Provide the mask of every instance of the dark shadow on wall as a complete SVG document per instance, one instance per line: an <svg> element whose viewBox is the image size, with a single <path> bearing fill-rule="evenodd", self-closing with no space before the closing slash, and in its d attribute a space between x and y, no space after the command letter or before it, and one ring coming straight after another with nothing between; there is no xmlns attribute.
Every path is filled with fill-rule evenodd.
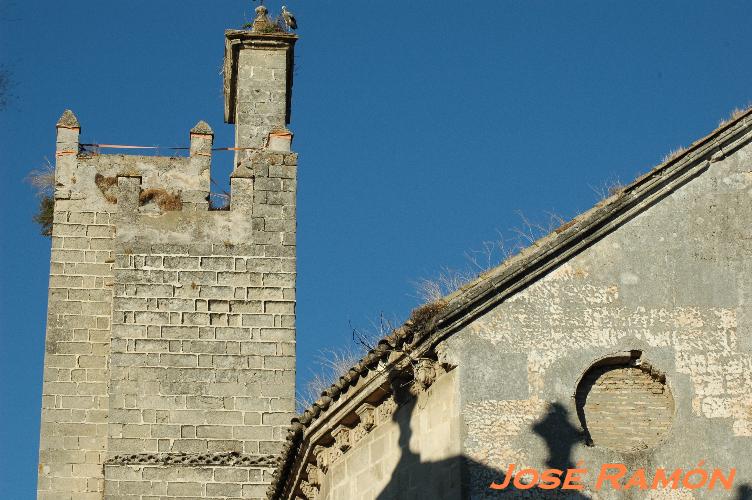
<svg viewBox="0 0 752 500"><path fill-rule="evenodd" d="M526 490L515 489L511 484L504 490L490 489L491 483L503 484L505 471L491 467L461 455L437 461L422 462L419 454L412 451L409 445L412 434L410 421L416 405L414 400L400 405L399 409L392 415L392 420L398 424L400 433L398 441L401 451L401 456L387 485L377 497L378 500L418 500L461 499L530 498L584 500L588 498L577 491L569 490L544 490L537 488ZM582 440L582 432L569 422L567 409L555 402L551 407L544 418L533 426L533 431L543 438L548 449L547 467L561 469L574 468L571 457L574 445ZM501 469L509 464L498 464Z"/></svg>
<svg viewBox="0 0 752 500"><path fill-rule="evenodd" d="M391 473L390 481L376 498L380 500L412 500L453 499L466 498L461 494L462 484L463 457L457 456L438 461L422 462L420 455L410 450L410 442L412 435L410 421L416 407L416 403L414 399L408 402L402 402L392 416L392 420L399 425L399 435L398 442L401 452L400 458L395 468Z"/></svg>
<svg viewBox="0 0 752 500"><path fill-rule="evenodd" d="M752 485L745 483L737 487L737 496L734 498L737 500L752 500Z"/></svg>
<svg viewBox="0 0 752 500"><path fill-rule="evenodd" d="M551 404L545 417L532 426L532 430L544 440L548 451L548 457L545 463L549 468L563 470L576 468L572 458L572 452L576 444L583 442L584 437L582 431L570 423L568 410L561 404L557 402Z"/></svg>
<svg viewBox="0 0 752 500"><path fill-rule="evenodd" d="M546 468L562 470L562 480L567 469L575 469L576 465L573 460L573 451L576 445L584 441L584 434L581 429L572 425L569 411L559 402L550 404L544 417L531 426L531 430L543 439L547 449ZM544 490L537 488L531 491L532 495L526 498L550 498L578 500L590 498L574 490Z"/></svg>

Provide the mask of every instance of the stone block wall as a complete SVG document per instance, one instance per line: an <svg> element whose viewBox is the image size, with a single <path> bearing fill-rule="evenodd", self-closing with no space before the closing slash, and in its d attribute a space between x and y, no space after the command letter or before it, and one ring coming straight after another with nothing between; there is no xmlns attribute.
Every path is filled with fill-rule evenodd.
<svg viewBox="0 0 752 500"><path fill-rule="evenodd" d="M53 225L41 422L38 486L40 499L100 499L103 486L102 463L106 458L110 338L114 255L115 207L99 199L89 200L71 187L77 175L79 126L74 117L64 115L58 126L55 205Z"/></svg>
<svg viewBox="0 0 752 500"><path fill-rule="evenodd" d="M274 127L284 128L287 122L286 84L287 56L286 51L270 47L257 50L241 50L238 55L238 80L244 83L238 88L235 122L239 125L236 130L239 147L261 147L269 131Z"/></svg>
<svg viewBox="0 0 752 500"><path fill-rule="evenodd" d="M245 223L240 207L229 212L194 214L171 221L147 217L134 219L128 229L118 233L112 352L112 400L110 408L117 423L110 425L110 450L114 453L139 453L174 452L199 453L231 451L254 454L275 454L294 410L295 340L295 271L294 246L282 244L288 239L272 218L263 219L276 229L264 232L262 224L254 225L250 212ZM168 227L176 227L190 235L191 243L160 243L181 240ZM295 165L287 165L287 170L294 173ZM152 241L143 235L157 236ZM265 204L254 206L260 211Z"/></svg>
<svg viewBox="0 0 752 500"><path fill-rule="evenodd" d="M264 146L271 131L282 129L290 122L290 100L293 76L292 72L294 55L293 50L297 37L289 34L274 34L262 35L241 31L227 30L226 35L224 75L225 79L225 121L236 124L236 147L260 148Z"/></svg>
<svg viewBox="0 0 752 500"><path fill-rule="evenodd" d="M353 428L334 430L338 441L318 451L318 463L326 465L326 469L308 475L307 488L319 488L319 492L309 491L306 496L319 500L426 499L461 499L461 481L462 459L460 452L460 422L458 413L455 372L451 371L439 377L429 389L399 407L391 397L373 408L373 429L363 429L363 420Z"/></svg>
<svg viewBox="0 0 752 500"><path fill-rule="evenodd" d="M236 465L232 466L196 465L187 466L181 465L168 466L157 464L123 465L109 464L105 466L105 474L108 479L105 488L105 496L110 500L138 500L148 498L198 498L210 500L218 500L248 498L263 498L274 467L269 463L253 466Z"/></svg>
<svg viewBox="0 0 752 500"><path fill-rule="evenodd" d="M208 466L222 460L222 454L234 453L246 461L265 461L270 468L294 411L295 363L295 202L296 154L256 151L233 173L231 207L228 211L181 210L154 214L130 199L146 190L137 177L119 178L119 221L115 247L115 279L112 329L108 455L113 465L105 467L105 490L108 495L164 489L166 497L193 493L218 498L240 491L244 498L264 492L259 483L268 479L268 473L240 462L224 463L202 483L181 476L184 465L170 465L169 458L188 454ZM167 461L159 469L166 479L155 481L148 469L142 473L143 484L110 479L107 473L151 460L155 453ZM230 476L235 478L231 484L221 479Z"/></svg>

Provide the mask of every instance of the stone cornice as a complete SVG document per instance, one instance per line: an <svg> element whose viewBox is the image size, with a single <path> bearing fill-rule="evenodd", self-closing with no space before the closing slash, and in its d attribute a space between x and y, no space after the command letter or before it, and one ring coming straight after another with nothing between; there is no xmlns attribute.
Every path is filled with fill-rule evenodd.
<svg viewBox="0 0 752 500"><path fill-rule="evenodd" d="M348 455L366 435L386 423L392 421L392 416L403 401L426 391L445 370L437 361L425 358L413 364L417 373L418 367L431 375L423 377L420 381L405 372L399 372L403 377L388 376L386 370L373 378L381 380L385 375L392 387L393 394L384 392L385 398L375 403L365 402L362 397L350 400L353 404L345 405L318 421L305 436L306 446L291 469L295 474L295 480L287 484L297 485L297 492L291 488L287 496L295 497L294 493L308 500L315 499L324 476L331 466ZM367 392L361 391L360 396Z"/></svg>
<svg viewBox="0 0 752 500"><path fill-rule="evenodd" d="M251 467L272 468L277 466L280 457L273 455L250 455L237 452L224 452L220 453L192 454L188 453L155 453L129 454L117 455L105 461L104 466L121 465L160 465L207 466Z"/></svg>

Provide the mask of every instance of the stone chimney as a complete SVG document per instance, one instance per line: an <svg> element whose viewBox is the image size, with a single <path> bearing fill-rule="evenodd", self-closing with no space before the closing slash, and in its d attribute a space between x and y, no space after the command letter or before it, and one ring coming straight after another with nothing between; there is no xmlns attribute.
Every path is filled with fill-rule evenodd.
<svg viewBox="0 0 752 500"><path fill-rule="evenodd" d="M298 36L280 30L269 20L264 6L259 6L252 31L232 30L226 31L224 74L225 121L236 125L235 144L236 148L265 148L268 144L270 133L284 131L290 120L290 104L293 79L294 49ZM235 166L246 156L242 150L236 153Z"/></svg>

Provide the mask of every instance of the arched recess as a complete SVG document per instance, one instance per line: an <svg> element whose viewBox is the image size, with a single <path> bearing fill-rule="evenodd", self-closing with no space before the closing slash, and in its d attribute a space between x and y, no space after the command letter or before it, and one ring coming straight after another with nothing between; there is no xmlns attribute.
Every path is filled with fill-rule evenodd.
<svg viewBox="0 0 752 500"><path fill-rule="evenodd" d="M600 446L623 452L637 451L655 447L667 436L672 424L674 415L674 400L665 375L642 359L642 351L635 350L603 358L594 363L582 376L577 386L575 400L578 417L586 436L586 444Z"/></svg>

